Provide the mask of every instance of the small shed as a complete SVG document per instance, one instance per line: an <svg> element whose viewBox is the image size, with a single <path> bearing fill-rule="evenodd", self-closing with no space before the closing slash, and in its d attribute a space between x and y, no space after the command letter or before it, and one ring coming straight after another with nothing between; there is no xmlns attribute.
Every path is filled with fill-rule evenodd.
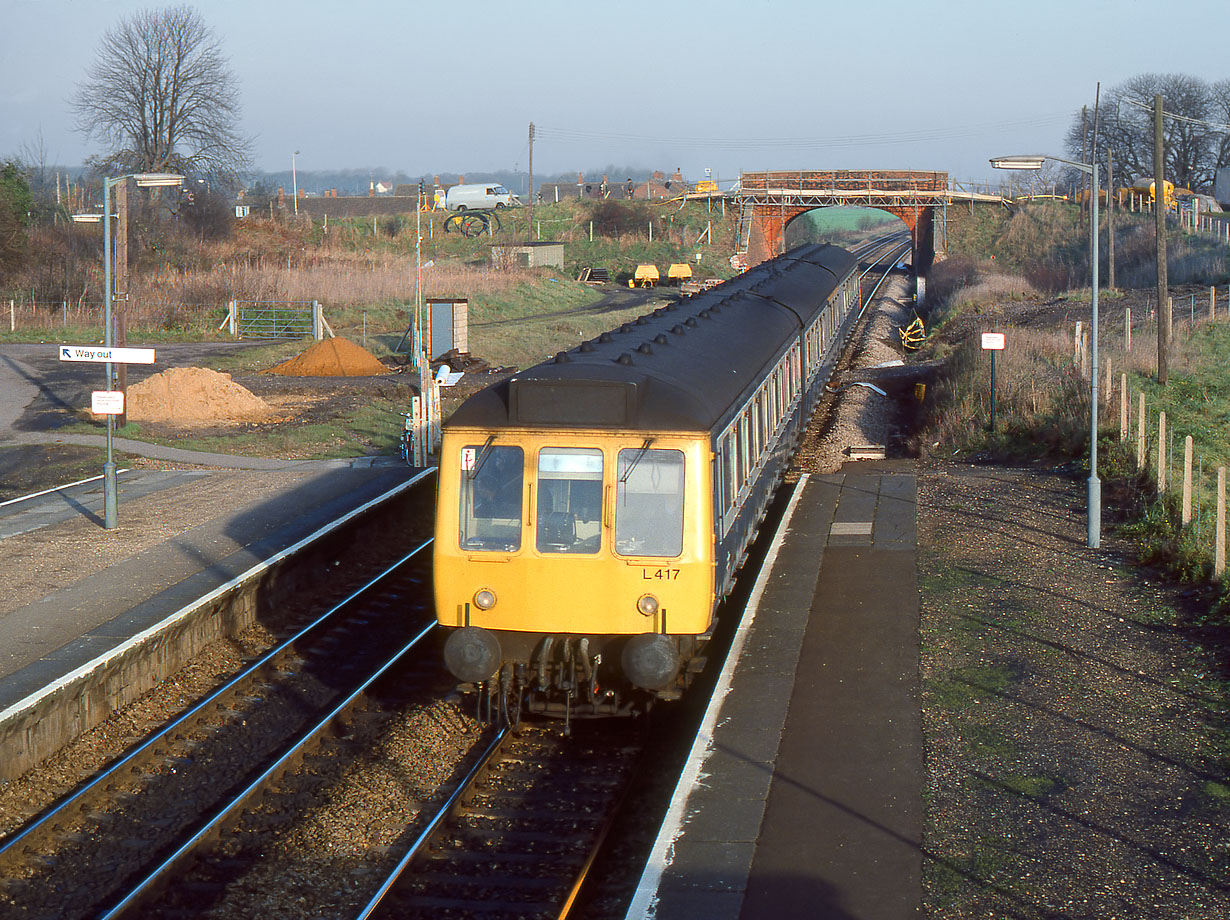
<svg viewBox="0 0 1230 920"><path fill-rule="evenodd" d="M492 246L492 264L499 268L534 267L553 267L562 269L564 265L564 242L537 241L513 244L497 244Z"/></svg>

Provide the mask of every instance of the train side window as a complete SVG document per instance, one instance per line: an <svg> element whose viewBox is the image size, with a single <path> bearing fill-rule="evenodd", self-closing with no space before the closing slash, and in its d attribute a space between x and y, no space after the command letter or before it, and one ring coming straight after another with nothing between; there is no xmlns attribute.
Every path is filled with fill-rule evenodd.
<svg viewBox="0 0 1230 920"><path fill-rule="evenodd" d="M646 450L635 448L621 450L618 455L615 521L615 549L619 555L675 557L682 552L684 513L684 454L677 450Z"/></svg>
<svg viewBox="0 0 1230 920"><path fill-rule="evenodd" d="M521 548L523 482L524 478L524 455L521 447L497 446L469 445L461 450L459 545L464 550L512 552Z"/></svg>
<svg viewBox="0 0 1230 920"><path fill-rule="evenodd" d="M725 505L727 509L733 507L736 501L739 487L737 456L737 429L730 429L724 440L723 456L725 467L725 486L726 490Z"/></svg>
<svg viewBox="0 0 1230 920"><path fill-rule="evenodd" d="M750 456L750 429L748 415L746 411L740 416L738 425L739 443L739 475L738 480L740 491L748 481L751 469Z"/></svg>
<svg viewBox="0 0 1230 920"><path fill-rule="evenodd" d="M585 448L544 448L539 452L537 483L536 522L536 548L543 553L593 554L599 552L601 541L603 455L601 450Z"/></svg>

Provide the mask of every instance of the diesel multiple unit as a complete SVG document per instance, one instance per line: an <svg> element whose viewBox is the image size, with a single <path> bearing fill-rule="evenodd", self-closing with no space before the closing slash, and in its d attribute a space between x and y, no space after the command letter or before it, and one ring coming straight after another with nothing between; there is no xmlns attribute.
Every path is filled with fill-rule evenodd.
<svg viewBox="0 0 1230 920"><path fill-rule="evenodd" d="M671 304L485 389L468 399L445 424L441 451L434 570L437 621L448 631L445 662L461 683L481 686L509 709L579 716L614 714L679 694L693 674L719 602L726 596L828 377L860 303L857 261L835 246L808 245L766 262L705 293Z"/></svg>

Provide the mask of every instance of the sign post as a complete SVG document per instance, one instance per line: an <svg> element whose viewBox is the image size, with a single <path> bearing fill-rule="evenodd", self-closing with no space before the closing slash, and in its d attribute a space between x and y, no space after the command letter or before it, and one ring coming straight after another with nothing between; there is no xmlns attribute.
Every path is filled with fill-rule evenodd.
<svg viewBox="0 0 1230 920"><path fill-rule="evenodd" d="M995 390L996 364L996 352L1005 348L1005 335L1001 333L982 333L981 340L981 346L983 350L989 350L991 354L990 407L990 429L993 434L996 429L996 413Z"/></svg>
<svg viewBox="0 0 1230 920"><path fill-rule="evenodd" d="M105 414L107 419L106 458L104 465L104 529L113 529L117 528L117 502L116 467L113 458L113 435L116 416L125 414L124 390L115 390L111 369L111 363L130 363L153 364L155 359L155 349L141 348L123 348L63 345L58 347L59 361L106 363L107 390L92 392L91 410L95 414Z"/></svg>

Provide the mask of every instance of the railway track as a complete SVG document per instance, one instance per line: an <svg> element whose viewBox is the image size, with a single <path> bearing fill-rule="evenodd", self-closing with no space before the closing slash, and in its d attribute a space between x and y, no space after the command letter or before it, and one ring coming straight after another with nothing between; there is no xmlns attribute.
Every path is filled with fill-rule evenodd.
<svg viewBox="0 0 1230 920"><path fill-rule="evenodd" d="M501 729L394 868L357 918L455 918L481 916L532 918L568 918L634 773L633 766L643 751L640 726L628 720L582 724L565 734L558 725Z"/></svg>
<svg viewBox="0 0 1230 920"><path fill-rule="evenodd" d="M63 918L130 915L154 893L163 890L177 868L226 828L288 770L302 763L329 733L357 711L374 679L431 631L426 542L315 619L16 832L0 841L0 870L6 880L0 906L21 909L22 916Z"/></svg>

